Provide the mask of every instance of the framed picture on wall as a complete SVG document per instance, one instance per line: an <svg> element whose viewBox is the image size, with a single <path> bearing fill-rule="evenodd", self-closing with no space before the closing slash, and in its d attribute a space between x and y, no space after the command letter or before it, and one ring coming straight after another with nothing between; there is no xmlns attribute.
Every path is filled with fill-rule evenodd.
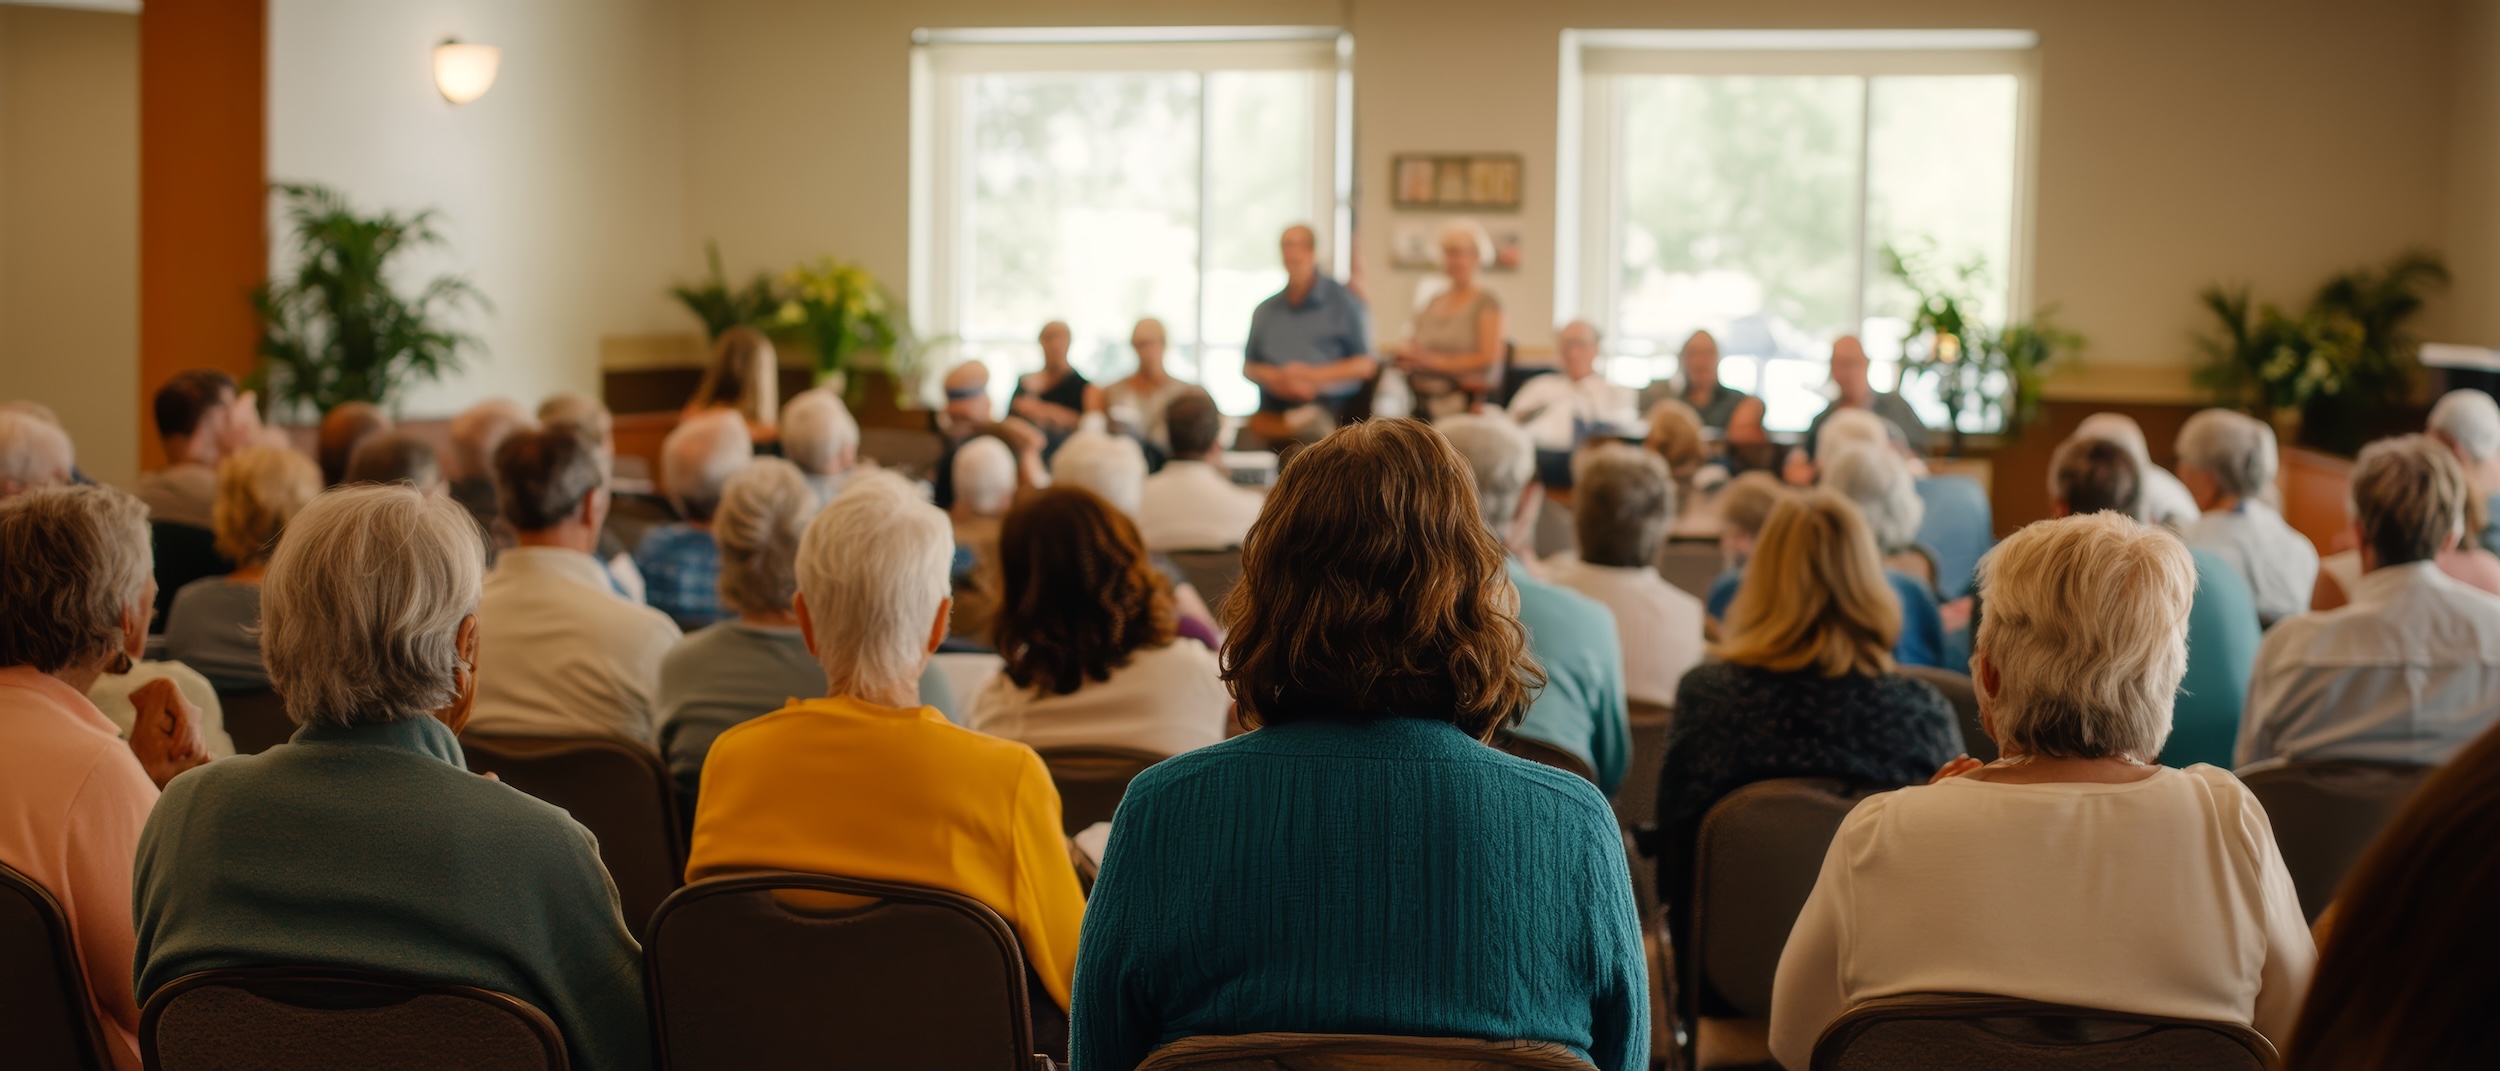
<svg viewBox="0 0 2500 1071"><path fill-rule="evenodd" d="M1517 211L1521 203L1523 157L1514 153L1400 153L1393 156L1393 203L1402 208Z"/></svg>

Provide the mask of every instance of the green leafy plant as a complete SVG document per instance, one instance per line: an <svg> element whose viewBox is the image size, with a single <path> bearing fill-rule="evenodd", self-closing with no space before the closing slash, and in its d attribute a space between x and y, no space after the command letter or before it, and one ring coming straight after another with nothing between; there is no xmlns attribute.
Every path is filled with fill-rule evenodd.
<svg viewBox="0 0 2500 1071"><path fill-rule="evenodd" d="M485 298L461 275L438 275L412 294L403 294L390 284L395 260L408 252L445 244L433 225L436 213L358 215L338 191L315 184L282 183L272 186L284 200L295 266L291 278L273 280L254 291L251 299L263 327L252 384L275 402L321 411L352 400L386 405L406 383L433 380L460 366L464 351L483 348L474 337L444 324L446 314L463 307L492 308Z"/></svg>
<svg viewBox="0 0 2500 1071"><path fill-rule="evenodd" d="M857 266L825 256L790 269L780 278L784 295L776 324L813 344L820 374L877 370L903 376L913 369L919 348L896 304L871 274Z"/></svg>
<svg viewBox="0 0 2500 1071"><path fill-rule="evenodd" d="M2221 329L2196 341L2204 359L2196 380L2222 404L2250 407L2287 426L2297 422L2300 438L2311 445L2348 454L2384 430L2391 411L2412 396L2418 367L2418 343L2405 326L2450 278L2444 265L2435 255L2408 250L2379 268L2347 271L2329 278L2297 314L2253 301L2247 287L2210 286L2198 295Z"/></svg>
<svg viewBox="0 0 2500 1071"><path fill-rule="evenodd" d="M672 287L670 293L704 325L706 340L714 339L730 327L744 325L770 332L778 326L783 302L769 274L760 272L742 287L732 287L727 280L716 243L706 242L709 276L700 283Z"/></svg>
<svg viewBox="0 0 2500 1071"><path fill-rule="evenodd" d="M1887 272L1915 295L1917 306L1903 340L1903 377L1933 376L1939 400L1947 410L1954 454L1961 454L1964 445L1963 416L1970 413L1982 423L1996 421L2003 436L2011 438L2037 417L2049 365L2082 347L2083 337L2053 324L2054 307L2040 310L2032 319L1995 327L1966 312L1975 303L1968 290L1987 275L1985 262L1976 259L1952 269L1948 280L1930 266L1924 253L1888 245L1880 252Z"/></svg>

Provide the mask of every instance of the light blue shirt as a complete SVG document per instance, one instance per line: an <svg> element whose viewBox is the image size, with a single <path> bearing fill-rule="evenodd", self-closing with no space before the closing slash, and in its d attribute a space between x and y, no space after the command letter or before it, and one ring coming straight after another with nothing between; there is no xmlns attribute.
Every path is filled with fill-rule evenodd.
<svg viewBox="0 0 2500 1071"><path fill-rule="evenodd" d="M1527 631L1530 648L1548 679L1515 732L1566 750L1590 763L1600 787L1611 797L1624 774L1630 749L1627 694L1616 622L1606 606L1577 592L1532 578L1518 561L1508 562L1509 575L1519 592L1519 619Z"/></svg>
<svg viewBox="0 0 2500 1071"><path fill-rule="evenodd" d="M1370 352L1368 314L1361 300L1332 278L1320 274L1300 304L1291 303L1283 290L1262 301L1253 311L1244 356L1245 363L1274 365L1301 364L1327 365ZM1359 381L1347 380L1323 388L1323 397L1347 398L1361 388ZM1290 406L1262 391L1262 411L1282 411Z"/></svg>
<svg viewBox="0 0 2500 1071"><path fill-rule="evenodd" d="M2262 640L2234 757L2242 771L2295 761L2346 760L2431 764L2445 762L2500 717L2500 599L2449 578L2430 561L2382 567L2363 574L2345 607L2283 619Z"/></svg>

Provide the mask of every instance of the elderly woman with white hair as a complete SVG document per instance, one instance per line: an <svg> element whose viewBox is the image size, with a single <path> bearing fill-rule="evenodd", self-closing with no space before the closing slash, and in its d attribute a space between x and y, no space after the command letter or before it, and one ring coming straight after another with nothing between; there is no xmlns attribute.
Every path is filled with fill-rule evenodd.
<svg viewBox="0 0 2500 1071"><path fill-rule="evenodd" d="M797 591L795 564L801 537L820 505L802 470L785 459L761 458L731 477L724 486L713 529L721 554L720 590L723 603L738 615L688 634L669 650L659 667L657 740L686 801L694 801L705 759L715 739L729 728L780 707L790 696L822 694L826 687L824 671L806 647L792 603ZM920 678L920 701L951 715L955 706L943 674L932 669Z"/></svg>
<svg viewBox="0 0 2500 1071"><path fill-rule="evenodd" d="M70 438L57 426L27 411L0 409L0 501L30 491L66 485L72 481L75 464L74 451Z"/></svg>
<svg viewBox="0 0 2500 1071"><path fill-rule="evenodd" d="M1482 225L1468 218L1446 222L1437 236L1447 285L1417 309L1410 323L1409 338L1389 348L1415 393L1418 417L1436 418L1462 412L1492 387L1506 342L1503 314L1498 298L1481 284L1481 271L1496 255L1490 236Z"/></svg>
<svg viewBox="0 0 2500 1071"><path fill-rule="evenodd" d="M780 438L783 456L797 466L820 501L830 502L848 481L858 460L860 429L838 397L821 387L797 393L781 407Z"/></svg>
<svg viewBox="0 0 2500 1071"><path fill-rule="evenodd" d="M1028 746L955 726L918 698L919 682L947 630L951 532L946 516L891 473L865 474L809 523L797 546L795 611L804 642L824 671L825 697L798 700L719 734L705 766L687 870L690 880L739 871L774 870L867 877L939 887L972 897L998 912L1014 929L1040 985L1033 988L1038 1044L1055 1032L1062 1045L1083 900L1062 831L1060 800L1047 768Z"/></svg>
<svg viewBox="0 0 2500 1071"><path fill-rule="evenodd" d="M2426 422L2426 433L2449 449L2465 469L2473 492L2483 506L2484 526L2469 534L2468 542L2478 543L2485 549L2500 555L2500 406L2483 390L2467 388L2446 392L2433 407Z"/></svg>
<svg viewBox="0 0 2500 1071"><path fill-rule="evenodd" d="M2189 546L2211 550L2242 575L2255 598L2260 623L2265 626L2309 608L2320 561L2315 546L2286 522L2274 503L2274 484L2278 468L2277 444L2271 426L2246 414L2224 409L2207 409L2190 416L2177 437L2179 476L2194 496L2203 516L2183 533Z"/></svg>
<svg viewBox="0 0 2500 1071"><path fill-rule="evenodd" d="M84 697L101 677L127 671L143 647L153 600L147 507L132 495L99 486L31 491L0 502L0 642L0 861L48 891L61 904L89 986L89 1004L105 1036L108 1059L121 1071L141 1067L135 1036L140 1014L132 993L131 860L161 785L208 759L194 729L195 712L168 680L153 681L130 695L140 714L126 747L115 725Z"/></svg>
<svg viewBox="0 0 2500 1071"><path fill-rule="evenodd" d="M2157 764L2187 657L2186 630L2196 571L2181 542L2126 517L2100 513L2032 524L1997 548L1981 569L1987 609L1973 651L1982 723L2003 757L1985 765L1965 756L1945 765L1930 784L1872 796L1855 807L1830 843L1819 879L1788 939L1777 970L1770 1026L1771 1051L1785 1067L1806 1068L1822 1031L1861 1000L1910 993L1988 994L2125 1013L2243 1024L2284 1045L2313 969L2316 951L2263 808L2228 771L2201 764L2182 770Z"/></svg>
<svg viewBox="0 0 2500 1071"><path fill-rule="evenodd" d="M458 504L402 486L357 486L326 493L295 517L263 580L263 653L272 682L299 728L291 741L261 754L221 760L174 782L156 807L137 849L134 882L138 1000L194 971L245 967L326 966L495 990L527 1000L557 1023L576 1068L639 1069L652 1064L639 953L591 834L563 811L466 770L457 734L467 720L478 681L477 612L485 563L472 521Z"/></svg>
<svg viewBox="0 0 2500 1071"><path fill-rule="evenodd" d="M645 585L645 601L687 630L703 627L725 616L718 591L719 551L711 526L726 481L754 457L746 423L732 409L709 409L690 415L666 436L662 448L662 487L684 520L650 528L632 554Z"/></svg>

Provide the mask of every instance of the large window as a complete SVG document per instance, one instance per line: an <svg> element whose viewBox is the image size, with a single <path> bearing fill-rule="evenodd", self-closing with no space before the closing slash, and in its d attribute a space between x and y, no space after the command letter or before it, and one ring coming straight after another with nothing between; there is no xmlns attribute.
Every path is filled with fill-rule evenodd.
<svg viewBox="0 0 2500 1071"><path fill-rule="evenodd" d="M1228 412L1253 410L1257 393L1239 372L1251 309L1285 283L1276 240L1293 223L1312 225L1324 250L1341 248L1350 179L1345 150L1349 44L1333 29L1262 27L1056 31L932 31L923 33L915 57L912 303L925 331L947 340L956 354L988 362L1001 400L1017 375L1039 368L1038 329L1049 320L1066 320L1073 333L1072 364L1098 384L1129 374L1136 360L1128 342L1137 320L1158 318L1168 333L1167 367L1176 377L1204 384Z"/></svg>
<svg viewBox="0 0 2500 1071"><path fill-rule="evenodd" d="M1826 403L1828 348L1841 334L1859 335L1873 360L1878 389L1892 385L1915 300L1889 269L1888 251L1973 299L1979 316L1999 323L2022 295L2031 35L2008 32L1698 32L1576 31L1566 35L1562 157L1566 171L1556 305L1607 327L1610 377L1632 384L1675 375L1677 348L1693 330L1709 329L1721 344L1721 381L1763 397L1772 429L1801 430ZM1912 379L1900 389L1933 425L1946 420L1931 384Z"/></svg>

